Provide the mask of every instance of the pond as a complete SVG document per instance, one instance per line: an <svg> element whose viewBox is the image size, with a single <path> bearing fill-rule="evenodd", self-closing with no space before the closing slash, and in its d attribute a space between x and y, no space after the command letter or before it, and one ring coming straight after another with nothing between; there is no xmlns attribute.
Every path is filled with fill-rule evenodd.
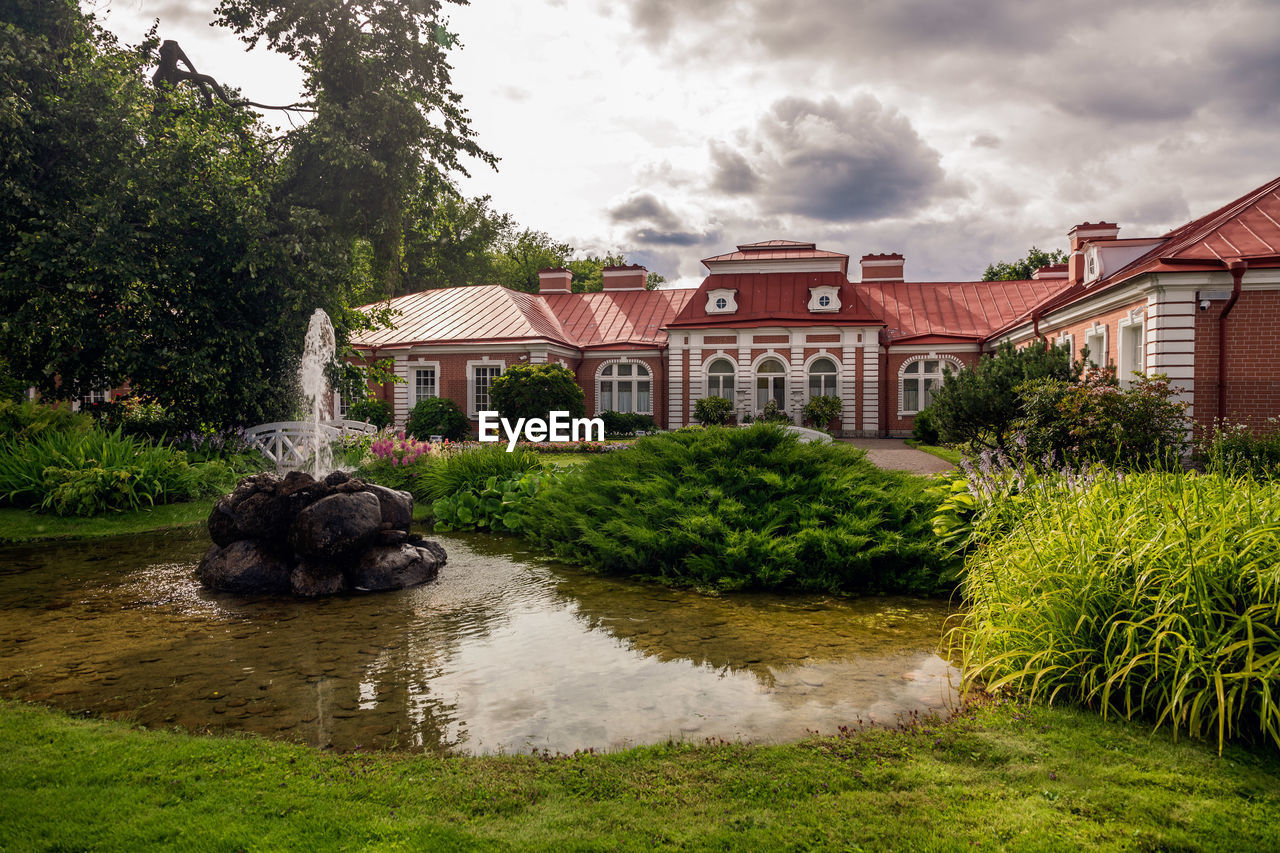
<svg viewBox="0 0 1280 853"><path fill-rule="evenodd" d="M715 597L583 573L542 558L516 539L478 534L437 536L450 556L437 582L404 591L314 600L250 598L203 590L192 573L209 540L202 531L148 535L99 542L0 548L0 695L37 701L67 710L195 731L244 731L336 749L389 748L479 754L619 748L674 739L779 742L869 721L893 723L899 715L946 711L955 699L956 675L938 651L949 609L944 602L902 598L847 600L814 596L739 595Z"/></svg>

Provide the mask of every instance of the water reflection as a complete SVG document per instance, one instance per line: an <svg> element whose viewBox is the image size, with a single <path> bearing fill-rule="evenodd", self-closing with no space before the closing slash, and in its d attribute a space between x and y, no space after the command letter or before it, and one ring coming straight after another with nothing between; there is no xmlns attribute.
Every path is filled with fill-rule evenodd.
<svg viewBox="0 0 1280 853"><path fill-rule="evenodd" d="M944 709L954 696L947 664L936 653L947 608L939 603L907 599L839 600L752 595L717 598L576 572L543 560L513 539L475 535L443 537L450 563L433 584L400 592L307 601L254 598L204 591L192 571L207 543L201 535L167 534L94 544L0 550L0 692L77 710L194 730L242 730L344 749L360 746L475 752L612 748L674 737L782 741L868 717L889 722L899 713Z"/></svg>

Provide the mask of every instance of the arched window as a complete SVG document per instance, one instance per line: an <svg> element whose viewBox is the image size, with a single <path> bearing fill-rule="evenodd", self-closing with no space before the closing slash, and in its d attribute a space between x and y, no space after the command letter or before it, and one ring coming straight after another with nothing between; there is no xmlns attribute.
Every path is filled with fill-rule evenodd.
<svg viewBox="0 0 1280 853"><path fill-rule="evenodd" d="M927 358L913 361L904 365L901 371L901 388L900 411L904 414L914 414L927 407L931 403L932 395L942 384L944 377L955 371L956 366L946 359Z"/></svg>
<svg viewBox="0 0 1280 853"><path fill-rule="evenodd" d="M734 382L736 367L729 359L719 358L710 363L707 370L707 396L716 396L733 400Z"/></svg>
<svg viewBox="0 0 1280 853"><path fill-rule="evenodd" d="M627 413L652 414L651 376L648 368L643 363L619 362L605 365L599 373L598 412L615 411Z"/></svg>
<svg viewBox="0 0 1280 853"><path fill-rule="evenodd" d="M820 396L837 396L837 383L838 371L834 362L828 358L819 358L811 363L808 373L808 396L810 400Z"/></svg>
<svg viewBox="0 0 1280 853"><path fill-rule="evenodd" d="M782 362L774 358L767 358L756 367L756 411L761 411L770 399L776 400L779 405L785 407L786 377L786 368Z"/></svg>

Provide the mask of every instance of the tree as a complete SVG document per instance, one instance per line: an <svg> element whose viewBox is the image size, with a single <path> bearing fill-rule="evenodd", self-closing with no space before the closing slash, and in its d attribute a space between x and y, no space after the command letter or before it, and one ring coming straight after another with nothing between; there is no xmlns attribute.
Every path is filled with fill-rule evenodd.
<svg viewBox="0 0 1280 853"><path fill-rule="evenodd" d="M1044 266L1066 262L1066 255L1062 250L1044 251L1032 246L1025 258L1012 262L999 261L988 266L983 276L982 281L1029 280L1035 271Z"/></svg>
<svg viewBox="0 0 1280 853"><path fill-rule="evenodd" d="M520 364L512 366L493 381L490 390L490 402L494 409L513 423L519 418L548 418L550 411L567 411L572 418L585 416L585 396L572 370L559 363L544 364Z"/></svg>
<svg viewBox="0 0 1280 853"><path fill-rule="evenodd" d="M515 228L511 214L493 212L488 196L471 199L464 198L451 187L432 184L419 189L410 202L409 222L404 235L405 276L401 288L402 294L437 288L493 283L496 279L496 256L500 242Z"/></svg>
<svg viewBox="0 0 1280 853"><path fill-rule="evenodd" d="M546 233L526 228L510 237L500 245L494 260L495 283L517 290L537 294L540 285L538 273L542 269L564 266L569 255L573 253L573 248L567 244L557 242Z"/></svg>
<svg viewBox="0 0 1280 853"><path fill-rule="evenodd" d="M1006 448L1013 435L1015 423L1025 414L1017 388L1029 381L1049 378L1070 381L1080 376L1081 363L1072 365L1067 349L1056 347L1045 348L1037 342L1018 350L1007 341L999 345L994 355L981 357L976 365L947 375L939 389L935 391L927 411L942 441L951 444L971 444L993 448Z"/></svg>
<svg viewBox="0 0 1280 853"><path fill-rule="evenodd" d="M466 0L219 0L216 23L229 27L252 47L260 41L300 63L305 76L304 91L316 113L311 121L289 135L287 195L294 204L315 209L343 236L369 239L383 296L401 292L405 218L410 199L423 185L442 184L454 173L466 174L463 160L470 157L493 166L497 160L477 145L459 94L452 91L447 49L457 43L441 16L445 4Z"/></svg>

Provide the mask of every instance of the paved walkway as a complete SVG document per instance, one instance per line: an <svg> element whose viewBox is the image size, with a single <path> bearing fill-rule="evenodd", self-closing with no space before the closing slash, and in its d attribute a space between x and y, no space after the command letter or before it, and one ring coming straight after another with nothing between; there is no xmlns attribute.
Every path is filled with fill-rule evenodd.
<svg viewBox="0 0 1280 853"><path fill-rule="evenodd" d="M921 475L925 475L949 471L955 468L952 464L930 454L909 447L900 439L862 438L841 439L841 441L866 450L869 461L881 468L905 471Z"/></svg>

